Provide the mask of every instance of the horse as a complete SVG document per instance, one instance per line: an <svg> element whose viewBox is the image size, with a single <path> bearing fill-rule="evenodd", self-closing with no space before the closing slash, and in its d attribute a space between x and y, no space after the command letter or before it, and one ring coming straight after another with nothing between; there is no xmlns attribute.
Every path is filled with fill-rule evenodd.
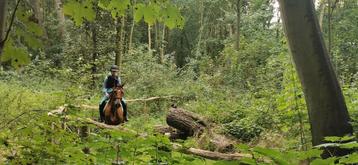
<svg viewBox="0 0 358 165"><path fill-rule="evenodd" d="M113 91L110 95L109 100L106 104L104 108L105 124L112 125L118 125L122 123L124 123L124 111L122 103L122 99L124 95L123 86L124 85L122 85L114 88L113 87Z"/></svg>

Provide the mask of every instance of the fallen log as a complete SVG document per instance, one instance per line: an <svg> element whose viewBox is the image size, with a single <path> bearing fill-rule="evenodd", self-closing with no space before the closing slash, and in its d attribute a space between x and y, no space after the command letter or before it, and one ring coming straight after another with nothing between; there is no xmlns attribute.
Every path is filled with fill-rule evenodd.
<svg viewBox="0 0 358 165"><path fill-rule="evenodd" d="M141 102L145 102L159 100L169 99L176 98L180 98L180 96L156 96L154 97L147 98L133 99L127 99L126 102L128 103ZM98 110L98 105L94 106L95 105L89 105L81 104L83 105L75 106L73 107L87 109Z"/></svg>
<svg viewBox="0 0 358 165"><path fill-rule="evenodd" d="M178 97L180 96L158 96L154 97L139 99L129 99L125 101L127 102L144 102L158 100L165 99L169 99Z"/></svg>
<svg viewBox="0 0 358 165"><path fill-rule="evenodd" d="M192 136L200 136L208 125L206 121L197 115L179 108L171 108L166 118L166 121L168 125L184 133L187 137Z"/></svg>
<svg viewBox="0 0 358 165"><path fill-rule="evenodd" d="M227 153L214 152L200 149L192 148L188 148L190 149L184 150L184 153L189 154L195 155L198 156L209 159L214 160L240 160L243 158L252 158L252 156L251 154L237 153L231 153L227 154Z"/></svg>
<svg viewBox="0 0 358 165"><path fill-rule="evenodd" d="M183 146L177 143L172 143L174 150L187 154L198 156L209 159L214 160L240 160L243 158L253 158L251 154L239 153L224 153L216 152L200 149L194 148L190 148L186 149L182 147Z"/></svg>

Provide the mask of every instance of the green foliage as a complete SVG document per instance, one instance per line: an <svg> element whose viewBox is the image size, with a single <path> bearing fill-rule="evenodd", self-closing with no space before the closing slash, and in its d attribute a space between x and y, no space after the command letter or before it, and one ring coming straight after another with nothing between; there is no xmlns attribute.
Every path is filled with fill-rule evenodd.
<svg viewBox="0 0 358 165"><path fill-rule="evenodd" d="M90 21L94 21L96 16L95 12L93 9L93 1L91 0L78 1L76 0L71 0L64 4L63 8L64 14L71 16L74 20L76 26L81 26L84 21L85 20Z"/></svg>
<svg viewBox="0 0 358 165"><path fill-rule="evenodd" d="M244 119L234 121L224 125L226 130L225 131L229 133L239 139L245 142L247 142L260 135L263 130L263 128L259 126L253 121L248 118L244 118Z"/></svg>
<svg viewBox="0 0 358 165"><path fill-rule="evenodd" d="M18 48L14 47L11 41L8 41L5 45L1 58L1 62L3 62L10 61L12 66L18 69L25 65L29 63L30 61L27 51L23 48Z"/></svg>
<svg viewBox="0 0 358 165"><path fill-rule="evenodd" d="M59 26L53 1L42 1L46 16L42 27L33 21L34 14L26 3L17 12L13 30L1 56L0 81L0 164L111 164L117 157L129 164L297 164L303 160L311 160L311 164L356 163L357 157L356 153L341 157L337 157L321 160L322 149L315 148L304 151L296 151L304 146L309 146L310 136L308 117L302 89L290 59L281 26L271 20L274 14L271 1L257 0L244 2L242 8L240 50L235 49L236 1L204 0L202 6L195 0L182 0L172 1L162 0L138 1L134 5L128 0L66 0L64 6L64 13L75 21L65 21L66 32L61 35L58 31ZM233 139L252 145L241 144L236 150L251 154L255 158L244 158L239 161L211 161L198 157L184 154L173 148L167 137L155 134L153 126L166 124L165 115L172 102L185 109L199 114L213 123L212 131L228 135L233 135ZM120 75L125 84L125 99L147 98L157 96L173 96L169 98L143 102L130 102L129 107L130 122L123 127L137 132L136 134L123 131L105 130L83 123L83 118L98 118L97 110L83 109L72 106L86 104L96 106L102 96L101 88L109 66L113 63L118 47L118 24L112 23L122 16L126 17L124 50ZM355 48L357 29L351 21L356 19L356 9L351 2L344 1L345 7L338 6L334 19L333 56L334 66L337 70L355 131L358 127L357 97L358 98ZM321 147L337 146L341 148L357 150L357 141L347 142L352 138L330 137ZM164 62L159 64L158 50L148 51L145 44L148 40L147 24L153 26L152 33L154 45L164 44ZM68 104L67 118L80 120L68 120L46 116L47 112L65 104ZM184 148L201 146L206 149L214 149L210 145L198 143L196 138L191 138L183 142ZM132 18L137 23L133 30L132 50L127 50ZM76 132L85 127L91 130L87 137L83 137ZM13 72L9 68L10 63L15 67L22 67L21 72ZM168 27L164 33L165 40L161 41L162 25ZM97 40L96 49L92 40L95 35ZM303 144L299 140L301 134L305 135ZM279 149L270 149L265 146L282 147ZM324 21L323 33L327 31L327 26ZM40 41L45 33L47 42ZM206 137L202 137L204 142L211 141ZM62 128L65 121L67 129Z"/></svg>
<svg viewBox="0 0 358 165"><path fill-rule="evenodd" d="M125 15L125 11L130 8L131 3L130 5L130 0L115 0L117 1L111 0L112 1L104 0L106 1L101 0L103 1L99 1L98 6L106 10L110 11L113 19L115 19L120 16L124 16Z"/></svg>
<svg viewBox="0 0 358 165"><path fill-rule="evenodd" d="M22 26L18 26L11 28L15 31L14 35L10 35L9 39L5 43L4 49L0 57L0 62L9 62L14 68L18 69L30 63L30 57L28 49L38 49L43 48L43 44L40 38L44 33L42 27L37 24L30 19L33 13L23 7L19 7L19 8L16 12L16 18ZM26 44L27 48L23 46Z"/></svg>

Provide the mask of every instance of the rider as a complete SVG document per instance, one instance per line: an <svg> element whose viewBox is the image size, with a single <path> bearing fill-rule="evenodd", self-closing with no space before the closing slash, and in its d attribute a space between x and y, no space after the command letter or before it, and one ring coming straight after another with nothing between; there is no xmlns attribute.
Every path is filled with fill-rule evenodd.
<svg viewBox="0 0 358 165"><path fill-rule="evenodd" d="M113 90L114 87L122 85L121 84L121 80L119 76L116 75L118 75L119 67L116 65L112 65L110 69L111 73L111 75L107 76L104 82L103 87L104 96L101 101L99 105L100 121L103 122L104 122L104 108L106 104L109 99L110 94ZM124 112L125 120L126 121L128 121L127 112L127 107L124 98L122 98L122 103Z"/></svg>

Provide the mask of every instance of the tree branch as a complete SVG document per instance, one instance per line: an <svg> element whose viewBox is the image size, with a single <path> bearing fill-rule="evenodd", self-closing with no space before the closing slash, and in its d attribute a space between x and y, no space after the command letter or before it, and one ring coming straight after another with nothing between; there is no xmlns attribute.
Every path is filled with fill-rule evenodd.
<svg viewBox="0 0 358 165"><path fill-rule="evenodd" d="M12 12L11 21L9 27L6 33L5 37L0 43L0 45L4 45L4 44L8 38L9 35L12 28L12 27L15 17L16 12L21 1L22 0L18 0L17 4L16 5L13 14Z"/></svg>

